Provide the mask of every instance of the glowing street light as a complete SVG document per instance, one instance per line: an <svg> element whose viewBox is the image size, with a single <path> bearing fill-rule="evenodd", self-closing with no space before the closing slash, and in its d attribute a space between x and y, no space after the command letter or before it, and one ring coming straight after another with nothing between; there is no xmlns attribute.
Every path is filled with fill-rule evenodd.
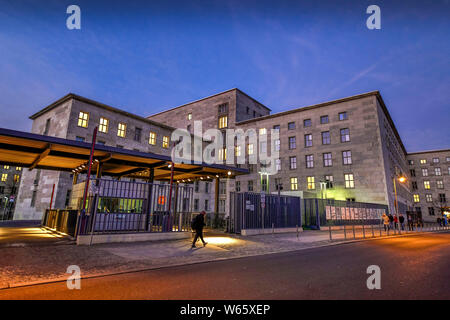
<svg viewBox="0 0 450 320"><path fill-rule="evenodd" d="M403 184L404 183L408 180L407 179L404 175L399 175L395 174L393 178L393 183L395 199L394 200L394 206L396 211L397 221L398 231L400 235L401 233L401 228L399 216L398 207L398 203L396 185L396 180Z"/></svg>

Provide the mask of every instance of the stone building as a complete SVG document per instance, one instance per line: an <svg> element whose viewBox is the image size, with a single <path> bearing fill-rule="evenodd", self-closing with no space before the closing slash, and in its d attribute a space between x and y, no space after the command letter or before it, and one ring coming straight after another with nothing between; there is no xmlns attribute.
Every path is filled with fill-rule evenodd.
<svg viewBox="0 0 450 320"><path fill-rule="evenodd" d="M21 180L22 171L22 167L20 167L9 165L2 165L0 168L0 220L6 220L10 219L13 215L15 205L16 201L17 192L19 188Z"/></svg>
<svg viewBox="0 0 450 320"><path fill-rule="evenodd" d="M396 183L400 212L413 208L420 209L425 220L435 220L424 200L430 196L434 199L448 198L449 150L408 154L379 92L375 91L332 101L273 114L270 109L238 89L232 89L227 91L143 118L115 108L72 94L66 96L30 117L33 121L32 132L70 139L91 142L94 125L99 126L98 143L135 150L166 154L170 154L170 144L166 144L175 128L186 129L193 134L199 135L210 129L220 129L225 136L227 129L255 130L258 136L266 135L270 139L273 129L279 132L279 140L273 142L280 155L276 161L277 173L267 176L260 164L242 164L250 170L250 174L232 179L224 179L218 184L202 181L194 182L194 211L220 212L225 216L229 210L229 192L236 191L264 192L277 193L277 186L282 185L284 194L352 201L387 204L394 213L394 178L403 175L407 177L407 183ZM69 173L24 169L23 182L19 192L15 219L39 218L50 202L51 188L55 184L55 207L62 208L66 207L70 195L72 180ZM438 175L429 181L430 188L421 192L420 188L427 180L417 173L427 165L429 173L439 167L442 179ZM258 155L258 149L273 147L257 143L251 146L248 139L243 151L249 158L248 151ZM237 148L226 153L222 149L222 158L229 160L238 152ZM214 188L219 188L219 202L215 203ZM198 132L195 121L201 121L201 132ZM432 162L434 158L439 158L440 166ZM426 157L427 164L419 163Z"/></svg>

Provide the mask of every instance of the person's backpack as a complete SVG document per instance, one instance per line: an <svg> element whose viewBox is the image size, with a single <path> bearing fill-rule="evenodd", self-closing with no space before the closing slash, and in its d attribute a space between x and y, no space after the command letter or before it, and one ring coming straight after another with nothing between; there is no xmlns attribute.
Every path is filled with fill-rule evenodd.
<svg viewBox="0 0 450 320"><path fill-rule="evenodd" d="M198 215L194 217L191 222L191 229L195 230L197 228L198 220Z"/></svg>

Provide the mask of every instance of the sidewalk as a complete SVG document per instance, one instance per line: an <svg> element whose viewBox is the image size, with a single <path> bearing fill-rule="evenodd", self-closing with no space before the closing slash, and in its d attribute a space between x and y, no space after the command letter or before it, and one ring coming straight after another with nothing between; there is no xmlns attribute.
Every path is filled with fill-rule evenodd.
<svg viewBox="0 0 450 320"><path fill-rule="evenodd" d="M345 241L342 234L341 239L330 241L328 231L302 231L298 237L295 233L241 237L243 236L215 233L207 233L205 239L209 244L203 248L199 242L197 249L190 249L191 244L189 239L153 242L103 244L88 246L65 245L43 246L8 247L0 248L0 289L55 281L65 281L69 275L65 273L69 265L76 265L80 266L82 278L101 276L126 272L197 263L211 261L305 249L354 241L353 239Z"/></svg>

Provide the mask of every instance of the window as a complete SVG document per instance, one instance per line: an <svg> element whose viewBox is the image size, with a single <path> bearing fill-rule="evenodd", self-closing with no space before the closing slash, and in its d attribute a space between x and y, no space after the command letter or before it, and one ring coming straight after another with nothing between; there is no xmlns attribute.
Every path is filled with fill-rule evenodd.
<svg viewBox="0 0 450 320"><path fill-rule="evenodd" d="M253 117L256 117L256 111L253 111Z"/></svg>
<svg viewBox="0 0 450 320"><path fill-rule="evenodd" d="M311 127L312 124L311 119L306 119L302 122L304 123L304 127Z"/></svg>
<svg viewBox="0 0 450 320"><path fill-rule="evenodd" d="M290 159L290 169L293 170L291 169L296 169L297 167L297 163L295 155L294 157L292 157L288 158Z"/></svg>
<svg viewBox="0 0 450 320"><path fill-rule="evenodd" d="M194 211L198 211L199 209L199 199L194 199Z"/></svg>
<svg viewBox="0 0 450 320"><path fill-rule="evenodd" d="M250 110L249 107L246 107L246 113L249 114L250 114Z"/></svg>
<svg viewBox="0 0 450 320"><path fill-rule="evenodd" d="M446 157L446 162L450 162L450 157Z"/></svg>
<svg viewBox="0 0 450 320"><path fill-rule="evenodd" d="M314 190L315 188L315 177L311 176L308 176L307 179L307 189L310 190Z"/></svg>
<svg viewBox="0 0 450 320"><path fill-rule="evenodd" d="M20 175L16 174L15 174L13 179L15 183L16 182L19 182L20 178Z"/></svg>
<svg viewBox="0 0 450 320"><path fill-rule="evenodd" d="M20 167L16 167L16 171L21 171L23 169Z"/></svg>
<svg viewBox="0 0 450 320"><path fill-rule="evenodd" d="M441 176L442 175L441 170L441 168L437 167L435 169L435 175L437 176Z"/></svg>
<svg viewBox="0 0 450 320"><path fill-rule="evenodd" d="M450 167L448 167L448 175L450 175Z"/></svg>
<svg viewBox="0 0 450 320"><path fill-rule="evenodd" d="M306 162L306 168L313 168L314 166L314 156L312 155L307 155L305 156Z"/></svg>
<svg viewBox="0 0 450 320"><path fill-rule="evenodd" d="M223 128L227 128L227 121L228 117L226 116L223 116L219 117L219 129Z"/></svg>
<svg viewBox="0 0 450 320"><path fill-rule="evenodd" d="M418 189L417 182L416 181L412 181L412 188L413 190L417 190Z"/></svg>
<svg viewBox="0 0 450 320"><path fill-rule="evenodd" d="M439 202L444 203L446 203L447 202L446 197L446 195L442 193L440 194L439 195Z"/></svg>
<svg viewBox="0 0 450 320"><path fill-rule="evenodd" d="M432 202L433 200L432 195L430 194L426 194L426 202Z"/></svg>
<svg viewBox="0 0 450 320"><path fill-rule="evenodd" d="M50 124L51 120L50 118L46 120L46 122L44 130L43 135L48 135Z"/></svg>
<svg viewBox="0 0 450 320"><path fill-rule="evenodd" d="M324 115L326 116L321 116L320 118L320 122L321 124L325 124L329 122L329 120L328 115Z"/></svg>
<svg viewBox="0 0 450 320"><path fill-rule="evenodd" d="M435 215L434 208L434 207L428 207L429 214L430 216L434 216Z"/></svg>
<svg viewBox="0 0 450 320"><path fill-rule="evenodd" d="M2 182L6 182L7 180L8 174L4 173L1 175L1 180Z"/></svg>
<svg viewBox="0 0 450 320"><path fill-rule="evenodd" d="M209 193L209 191L210 187L209 189L210 185L209 182L206 182L205 185L205 193Z"/></svg>
<svg viewBox="0 0 450 320"><path fill-rule="evenodd" d="M411 177L416 177L415 169L410 169L410 173Z"/></svg>
<svg viewBox="0 0 450 320"><path fill-rule="evenodd" d="M261 187L262 191L267 192L268 190L267 179L262 179L261 182Z"/></svg>
<svg viewBox="0 0 450 320"><path fill-rule="evenodd" d="M420 164L426 164L427 163L426 159L421 159L420 162Z"/></svg>
<svg viewBox="0 0 450 320"><path fill-rule="evenodd" d="M296 177L292 177L290 178L290 182L291 190L293 191L298 190L298 181Z"/></svg>
<svg viewBox="0 0 450 320"><path fill-rule="evenodd" d="M424 182L424 188L428 190L430 189L430 181L426 180Z"/></svg>
<svg viewBox="0 0 450 320"><path fill-rule="evenodd" d="M219 194L223 194L222 195L226 194L226 181L220 181L219 188Z"/></svg>
<svg viewBox="0 0 450 320"><path fill-rule="evenodd" d="M281 159L276 159L275 161L276 165L276 169L277 171L281 171Z"/></svg>
<svg viewBox="0 0 450 320"><path fill-rule="evenodd" d="M346 165L351 165L352 163L352 156L351 151L344 151L342 152L343 160L343 164Z"/></svg>
<svg viewBox="0 0 450 320"><path fill-rule="evenodd" d="M280 125L274 125L273 128L273 130L275 130L279 132L280 130Z"/></svg>
<svg viewBox="0 0 450 320"><path fill-rule="evenodd" d="M105 145L106 144L105 141L98 140L97 143L97 144L101 145Z"/></svg>
<svg viewBox="0 0 450 320"><path fill-rule="evenodd" d="M327 145L330 144L331 140L330 136L330 132L328 131L321 133L322 137L322 143L323 145Z"/></svg>
<svg viewBox="0 0 450 320"><path fill-rule="evenodd" d="M168 148L169 146L169 137L167 136L163 136L163 140L162 145L163 148Z"/></svg>
<svg viewBox="0 0 450 320"><path fill-rule="evenodd" d="M350 137L349 130L348 128L345 128L340 130L341 142L348 142L350 141Z"/></svg>
<svg viewBox="0 0 450 320"><path fill-rule="evenodd" d="M339 119L340 121L345 120L347 120L348 119L347 112L343 112L339 113Z"/></svg>
<svg viewBox="0 0 450 320"><path fill-rule="evenodd" d="M226 159L226 147L224 148L219 149L219 151L218 156L220 161L225 161Z"/></svg>
<svg viewBox="0 0 450 320"><path fill-rule="evenodd" d="M118 130L117 135L120 137L125 138L126 134L126 124L124 123L119 123L118 126Z"/></svg>
<svg viewBox="0 0 450 320"><path fill-rule="evenodd" d="M99 129L98 129L100 132L107 133L108 131L109 120L107 118L101 117L100 120L99 125Z"/></svg>
<svg viewBox="0 0 450 320"><path fill-rule="evenodd" d="M414 161L412 160L408 160L409 165L414 165Z"/></svg>
<svg viewBox="0 0 450 320"><path fill-rule="evenodd" d="M188 113L187 118L187 120L192 120L192 113Z"/></svg>
<svg viewBox="0 0 450 320"><path fill-rule="evenodd" d="M266 154L267 152L267 142L265 141L261 141L260 144L260 154Z"/></svg>
<svg viewBox="0 0 450 320"><path fill-rule="evenodd" d="M241 190L240 185L241 185L240 181L236 181L235 187L235 191L238 192L242 191Z"/></svg>
<svg viewBox="0 0 450 320"><path fill-rule="evenodd" d="M289 122L288 125L288 130L295 130L295 122Z"/></svg>
<svg viewBox="0 0 450 320"><path fill-rule="evenodd" d="M71 191L70 189L66 191L65 206L67 208L69 206L70 202L71 193L72 189Z"/></svg>
<svg viewBox="0 0 450 320"><path fill-rule="evenodd" d="M328 189L333 188L333 183L334 179L332 175L326 175L325 178L326 184L326 188Z"/></svg>
<svg viewBox="0 0 450 320"><path fill-rule="evenodd" d="M197 180L194 184L194 190L195 192L199 192L199 183Z"/></svg>
<svg viewBox="0 0 450 320"><path fill-rule="evenodd" d="M266 135L267 133L267 132L266 128L260 128L259 131L259 135Z"/></svg>
<svg viewBox="0 0 450 320"><path fill-rule="evenodd" d="M241 146L236 146L235 149L235 154L237 157L241 156Z"/></svg>
<svg viewBox="0 0 450 320"><path fill-rule="evenodd" d="M207 199L205 199L204 204L204 209L205 211L209 211L209 200Z"/></svg>
<svg viewBox="0 0 450 320"><path fill-rule="evenodd" d="M253 180L249 180L248 183L248 191L251 191L249 192L253 191Z"/></svg>
<svg viewBox="0 0 450 320"><path fill-rule="evenodd" d="M437 188L439 189L443 189L444 187L443 181L441 180L437 180L436 183Z"/></svg>
<svg viewBox="0 0 450 320"><path fill-rule="evenodd" d="M324 167L328 167L332 166L332 153L324 153L323 156L323 161Z"/></svg>
<svg viewBox="0 0 450 320"><path fill-rule="evenodd" d="M224 113L226 113L228 110L228 103L222 103L224 104L220 104L218 107L218 110L219 114Z"/></svg>
<svg viewBox="0 0 450 320"><path fill-rule="evenodd" d="M81 111L80 111L78 119L78 126L80 127L87 128L88 126L89 117L89 113Z"/></svg>
<svg viewBox="0 0 450 320"><path fill-rule="evenodd" d="M280 149L280 140L278 139L274 141L275 145L275 149L276 151L280 151L281 147Z"/></svg>
<svg viewBox="0 0 450 320"><path fill-rule="evenodd" d="M422 170L422 176L425 176L423 177L428 176L428 169L424 168Z"/></svg>
<svg viewBox="0 0 450 320"><path fill-rule="evenodd" d="M149 144L154 145L156 145L156 133L152 132L150 132L149 137Z"/></svg>
<svg viewBox="0 0 450 320"><path fill-rule="evenodd" d="M191 126L189 123L186 128L186 129L190 134L191 132Z"/></svg>
<svg viewBox="0 0 450 320"><path fill-rule="evenodd" d="M439 158L434 158L433 157L432 162L436 164L437 163L439 163Z"/></svg>
<svg viewBox="0 0 450 320"><path fill-rule="evenodd" d="M413 197L413 199L415 203L419 203L420 201L419 195L418 194L414 194Z"/></svg>
<svg viewBox="0 0 450 320"><path fill-rule="evenodd" d="M137 127L135 129L134 141L136 141L140 142L141 140L142 129Z"/></svg>
<svg viewBox="0 0 450 320"><path fill-rule="evenodd" d="M76 136L76 141L84 142L85 140L85 138L84 137Z"/></svg>
<svg viewBox="0 0 450 320"><path fill-rule="evenodd" d="M7 170L11 167L8 165L4 165L4 169Z"/></svg>
<svg viewBox="0 0 450 320"><path fill-rule="evenodd" d="M345 184L345 188L349 189L350 188L354 188L354 178L353 174L345 174L344 176Z"/></svg>
<svg viewBox="0 0 450 320"><path fill-rule="evenodd" d="M291 137L287 138L289 139L289 149L291 150L296 148L296 137Z"/></svg>
<svg viewBox="0 0 450 320"><path fill-rule="evenodd" d="M31 204L30 202L30 207L35 207L35 204L37 192L35 189L32 193Z"/></svg>
<svg viewBox="0 0 450 320"><path fill-rule="evenodd" d="M254 151L254 147L253 144L248 144L248 149L247 151L248 155L253 155Z"/></svg>
<svg viewBox="0 0 450 320"><path fill-rule="evenodd" d="M304 136L305 142L305 147L312 147L313 143L312 138L312 134L307 134Z"/></svg>

